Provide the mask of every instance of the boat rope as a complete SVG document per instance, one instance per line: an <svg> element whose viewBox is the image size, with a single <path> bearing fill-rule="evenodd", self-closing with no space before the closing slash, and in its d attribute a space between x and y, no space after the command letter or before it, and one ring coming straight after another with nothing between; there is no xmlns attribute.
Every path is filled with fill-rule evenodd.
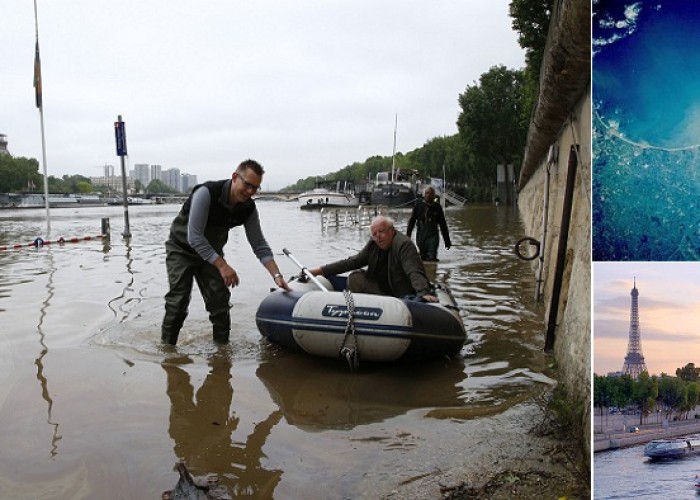
<svg viewBox="0 0 700 500"><path fill-rule="evenodd" d="M347 308L348 317L343 339L339 353L341 357L345 358L347 361L352 372L359 367L359 349L354 322L354 314L355 310L354 301L352 294L348 289L343 291ZM352 337L352 347L347 345L348 337Z"/></svg>

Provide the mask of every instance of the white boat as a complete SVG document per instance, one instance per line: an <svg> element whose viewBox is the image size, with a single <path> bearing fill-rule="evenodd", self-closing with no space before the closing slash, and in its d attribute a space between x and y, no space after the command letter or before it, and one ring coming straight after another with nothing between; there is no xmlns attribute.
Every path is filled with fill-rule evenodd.
<svg viewBox="0 0 700 500"><path fill-rule="evenodd" d="M684 457L692 454L696 454L700 452L700 435L693 435L684 437L654 440L648 443L644 449L644 455L653 460Z"/></svg>
<svg viewBox="0 0 700 500"><path fill-rule="evenodd" d="M298 201L300 209L318 209L327 207L352 208L359 206L359 199L355 193L354 183L351 181L336 181L332 182L326 181L320 181L313 190L304 192L299 195Z"/></svg>
<svg viewBox="0 0 700 500"><path fill-rule="evenodd" d="M106 205L106 201L98 196L94 195L58 194L48 194L49 208L83 207L88 206L102 206ZM24 194L15 206L18 208L45 208L45 199L43 194Z"/></svg>
<svg viewBox="0 0 700 500"><path fill-rule="evenodd" d="M270 293L261 303L256 314L257 327L263 336L273 343L290 350L321 357L347 359L356 355L359 360L373 362L424 361L453 356L459 353L466 338L466 333L453 296L447 287L436 285L435 295L439 298L439 304L371 294L343 292L345 278L340 276L329 279L319 276L318 281L328 290L324 292L311 283L290 282L293 292L277 290Z"/></svg>

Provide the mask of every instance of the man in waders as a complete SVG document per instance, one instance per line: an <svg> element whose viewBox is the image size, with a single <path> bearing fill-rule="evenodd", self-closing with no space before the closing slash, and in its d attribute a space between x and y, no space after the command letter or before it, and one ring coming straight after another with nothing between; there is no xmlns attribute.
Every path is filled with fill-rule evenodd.
<svg viewBox="0 0 700 500"><path fill-rule="evenodd" d="M195 187L171 225L169 237L166 243L166 264L170 289L165 296L165 314L162 325L162 342L173 345L177 343L179 332L187 315L194 278L197 283L213 326L213 340L218 343L228 343L230 334L230 290L241 282L238 273L224 258L223 248L227 242L230 229L237 226L244 226L247 239L254 253L272 277L278 287L290 290L275 261L271 250L262 233L258 212L252 197L260 187L264 171L260 164L252 160L245 160L238 166L231 179L206 182Z"/></svg>
<svg viewBox="0 0 700 500"><path fill-rule="evenodd" d="M446 249L450 249L451 245L450 237L443 210L439 203L435 202L435 189L431 186L424 188L423 198L418 200L413 210L407 226L407 235L410 239L414 227L417 223L417 228L416 243L418 247L421 258L425 261L438 261L437 257L439 241L439 235L438 228L441 233Z"/></svg>

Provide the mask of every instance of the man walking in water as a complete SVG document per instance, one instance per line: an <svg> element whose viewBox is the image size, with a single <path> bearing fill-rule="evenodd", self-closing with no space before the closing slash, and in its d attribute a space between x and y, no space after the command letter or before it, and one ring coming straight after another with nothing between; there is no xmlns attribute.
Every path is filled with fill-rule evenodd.
<svg viewBox="0 0 700 500"><path fill-rule="evenodd" d="M407 227L407 235L410 239L414 227L417 222L417 230L416 241L422 261L438 261L437 257L439 241L438 226L441 233L446 249L450 249L451 245L450 237L443 210L439 203L435 203L435 190L432 186L428 186L424 190L423 198L418 200L414 208Z"/></svg>
<svg viewBox="0 0 700 500"><path fill-rule="evenodd" d="M252 197L261 186L264 170L258 162L248 159L240 164L230 179L206 182L195 187L171 225L169 237L166 243L166 264L170 289L165 296L165 314L162 325L162 343L175 345L181 328L187 315L194 278L200 290L213 327L213 340L218 343L228 343L230 334L230 289L240 284L239 274L224 258L223 249L228 240L229 231L234 227L243 225L247 239L254 253L272 277L278 287L290 290L275 261L271 250L262 232L257 208Z"/></svg>

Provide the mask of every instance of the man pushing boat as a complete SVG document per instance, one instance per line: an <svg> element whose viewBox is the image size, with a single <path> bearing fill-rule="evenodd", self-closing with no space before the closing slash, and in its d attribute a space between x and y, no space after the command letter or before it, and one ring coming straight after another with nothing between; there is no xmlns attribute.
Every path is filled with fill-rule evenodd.
<svg viewBox="0 0 700 500"><path fill-rule="evenodd" d="M388 295L400 298L415 296L429 302L438 302L437 297L431 293L431 287L421 258L411 239L396 230L392 218L377 215L372 221L370 227L370 239L362 250L353 256L308 271L315 276L322 275L326 277L354 270L348 277L348 287L351 292ZM367 266L366 270L360 269Z"/></svg>
<svg viewBox="0 0 700 500"><path fill-rule="evenodd" d="M165 296L165 314L162 325L162 342L175 346L181 328L187 315L194 278L200 290L213 327L213 338L216 343L228 343L230 332L230 289L241 283L238 273L224 258L223 248L227 242L229 231L236 226L244 226L247 240L256 256L272 277L278 287L289 290L289 286L280 272L270 248L262 232L258 211L252 197L260 187L264 171L259 163L251 159L241 162L230 179L207 182L196 186L172 223L166 245L166 264L170 289Z"/></svg>

